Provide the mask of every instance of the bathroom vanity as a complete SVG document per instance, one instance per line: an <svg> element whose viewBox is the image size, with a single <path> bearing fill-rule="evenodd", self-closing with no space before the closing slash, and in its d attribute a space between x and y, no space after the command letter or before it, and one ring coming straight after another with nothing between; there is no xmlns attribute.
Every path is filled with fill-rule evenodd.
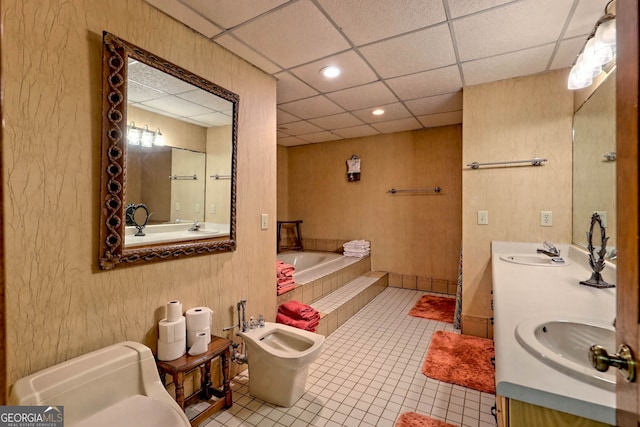
<svg viewBox="0 0 640 427"><path fill-rule="evenodd" d="M613 325L616 314L616 288L599 289L579 284L591 275L587 252L571 245L557 245L564 262L552 262L550 257L535 252L543 244L493 241L492 246L493 302L494 314L494 337L496 357L496 399L500 426L578 425L585 426L616 425L615 368L602 374L591 367L588 354L590 344L601 344L610 352L615 352L615 331ZM615 283L615 265L607 262L602 276L608 283ZM594 340L603 340L609 342L590 342Z"/></svg>

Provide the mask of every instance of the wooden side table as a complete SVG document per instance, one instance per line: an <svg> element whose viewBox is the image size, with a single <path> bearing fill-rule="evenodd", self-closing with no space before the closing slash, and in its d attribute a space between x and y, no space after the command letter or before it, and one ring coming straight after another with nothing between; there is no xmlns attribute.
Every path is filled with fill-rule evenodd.
<svg viewBox="0 0 640 427"><path fill-rule="evenodd" d="M161 378L164 384L166 374L172 375L175 388L176 400L179 406L183 409L194 401L200 399L207 401L213 396L218 397L217 401L210 403L210 406L197 416L190 420L192 426L197 426L215 412L232 406L232 393L229 382L229 366L231 341L217 336L213 336L206 352L192 357L188 353L173 361L156 361ZM198 367L205 368L200 391L185 399L184 394L184 379L186 373ZM220 357L222 364L223 383L221 389L216 388L211 382L211 362L215 357Z"/></svg>

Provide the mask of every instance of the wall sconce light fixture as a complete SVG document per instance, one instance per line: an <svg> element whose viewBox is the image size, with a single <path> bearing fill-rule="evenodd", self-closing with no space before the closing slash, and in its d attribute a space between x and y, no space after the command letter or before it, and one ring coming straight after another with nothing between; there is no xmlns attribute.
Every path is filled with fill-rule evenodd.
<svg viewBox="0 0 640 427"><path fill-rule="evenodd" d="M153 146L165 146L165 139L159 128L155 131L150 131L147 125L142 128L136 126L134 122L128 125L127 138L127 144L141 146L149 148Z"/></svg>
<svg viewBox="0 0 640 427"><path fill-rule="evenodd" d="M593 79L600 74L605 66L615 60L616 52L616 0L611 0L605 7L604 15L597 21L584 46L571 69L568 80L568 88L571 90L581 89L589 86L593 83Z"/></svg>

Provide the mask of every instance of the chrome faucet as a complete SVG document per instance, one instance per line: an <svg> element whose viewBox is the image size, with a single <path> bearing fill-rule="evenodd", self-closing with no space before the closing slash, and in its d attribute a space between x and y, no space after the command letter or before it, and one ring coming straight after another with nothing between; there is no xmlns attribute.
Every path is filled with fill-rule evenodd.
<svg viewBox="0 0 640 427"><path fill-rule="evenodd" d="M196 219L193 224L188 230L189 231L199 231L201 226L200 225Z"/></svg>
<svg viewBox="0 0 640 427"><path fill-rule="evenodd" d="M537 253L541 253L550 257L558 257L560 256L560 252L551 241L544 241L543 244L543 248L541 249L537 249Z"/></svg>
<svg viewBox="0 0 640 427"><path fill-rule="evenodd" d="M222 328L226 331L236 328L242 332L246 332L249 327L246 318L246 305L247 299L243 299L237 303L237 308L238 324Z"/></svg>

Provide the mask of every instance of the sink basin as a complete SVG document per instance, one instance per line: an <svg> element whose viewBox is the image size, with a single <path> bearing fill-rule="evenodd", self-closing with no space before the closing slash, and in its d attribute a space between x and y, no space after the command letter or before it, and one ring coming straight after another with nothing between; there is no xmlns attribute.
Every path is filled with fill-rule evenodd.
<svg viewBox="0 0 640 427"><path fill-rule="evenodd" d="M569 260L560 257L552 258L548 256L541 254L515 254L511 255L506 255L500 256L500 259L504 261L524 265L534 266L538 266L559 267L566 266L570 264ZM556 262L561 258L564 262Z"/></svg>
<svg viewBox="0 0 640 427"><path fill-rule="evenodd" d="M591 366L588 353L590 347L594 344L598 344L610 351L615 351L615 330L609 322L579 318L565 318L558 320L538 317L521 321L516 327L515 333L517 341L532 355L549 366L576 379L611 391L615 390L615 369L611 368L606 372L600 372Z"/></svg>

